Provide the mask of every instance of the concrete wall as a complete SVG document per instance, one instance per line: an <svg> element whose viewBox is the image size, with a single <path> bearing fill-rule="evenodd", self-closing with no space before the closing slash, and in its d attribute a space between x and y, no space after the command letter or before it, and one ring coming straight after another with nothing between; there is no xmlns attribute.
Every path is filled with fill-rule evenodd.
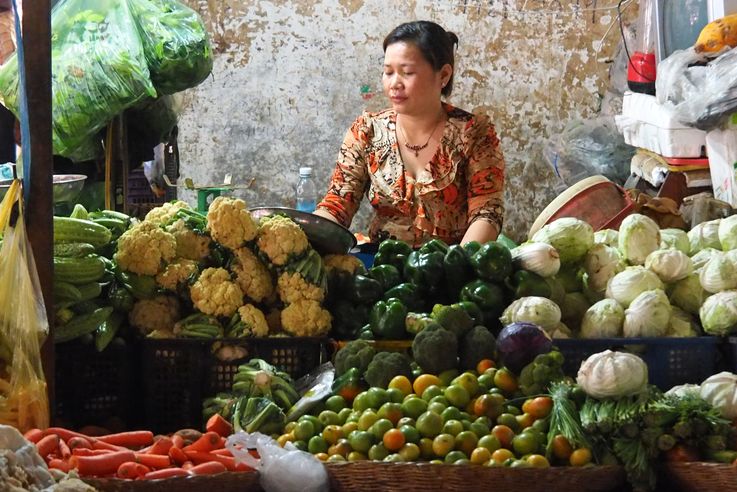
<svg viewBox="0 0 737 492"><path fill-rule="evenodd" d="M184 93L179 139L183 176L192 177L196 183L221 182L225 173L232 173L235 182L250 186L236 193L253 205L291 205L299 165L314 167L319 187L325 190L343 134L362 109L378 109L389 106L381 91L382 39L397 23L418 19L434 20L460 36L454 92L450 102L465 109L486 111L494 117L507 161L507 173L505 233L520 240L535 218L555 195L556 178L542 158L541 149L547 138L573 119L590 116L598 112L608 81L609 62L619 37L614 0L271 0L185 0L202 15L210 31L216 55L213 76L198 87ZM354 221L354 229L365 227L369 210L366 206ZM184 199L193 200L193 194L184 193Z"/></svg>

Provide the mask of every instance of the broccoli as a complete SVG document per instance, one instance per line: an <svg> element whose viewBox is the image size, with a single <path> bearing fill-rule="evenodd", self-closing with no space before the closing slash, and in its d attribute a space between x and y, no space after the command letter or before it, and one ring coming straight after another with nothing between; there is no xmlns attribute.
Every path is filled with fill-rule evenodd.
<svg viewBox="0 0 737 492"><path fill-rule="evenodd" d="M436 320L442 327L454 333L460 340L473 326L473 320L466 310L460 304L446 305L436 304L432 310L432 318Z"/></svg>
<svg viewBox="0 0 737 492"><path fill-rule="evenodd" d="M440 326L434 325L430 325L418 333L414 339L412 345L412 353L414 359L424 372L437 375L446 370L457 367L458 345L458 339L454 333Z"/></svg>
<svg viewBox="0 0 737 492"><path fill-rule="evenodd" d="M409 358L405 355L397 352L380 352L374 356L369 364L365 373L364 378L369 385L373 387L377 387L386 388L391 380L396 376L402 375L412 379L412 371Z"/></svg>
<svg viewBox="0 0 737 492"><path fill-rule="evenodd" d="M493 334L484 326L479 325L474 327L467 333L462 338L459 345L459 352L460 364L462 369L475 369L479 362L484 359L493 359L495 355L496 340Z"/></svg>
<svg viewBox="0 0 737 492"><path fill-rule="evenodd" d="M375 355L375 351L371 344L363 340L355 340L349 342L341 349L336 354L335 359L336 377L343 374L352 368L357 368L361 375L365 372Z"/></svg>

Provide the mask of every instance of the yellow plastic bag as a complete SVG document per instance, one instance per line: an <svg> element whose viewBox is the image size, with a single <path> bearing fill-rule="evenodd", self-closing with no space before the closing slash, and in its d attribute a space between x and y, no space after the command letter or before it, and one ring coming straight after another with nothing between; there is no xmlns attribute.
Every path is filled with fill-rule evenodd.
<svg viewBox="0 0 737 492"><path fill-rule="evenodd" d="M0 231L3 237L0 253L0 424L12 425L23 432L32 428L44 428L49 426L49 408L47 388L41 364L40 347L48 332L48 321L31 248L27 238L23 215L22 193L19 180L15 180L8 191L0 207Z"/></svg>

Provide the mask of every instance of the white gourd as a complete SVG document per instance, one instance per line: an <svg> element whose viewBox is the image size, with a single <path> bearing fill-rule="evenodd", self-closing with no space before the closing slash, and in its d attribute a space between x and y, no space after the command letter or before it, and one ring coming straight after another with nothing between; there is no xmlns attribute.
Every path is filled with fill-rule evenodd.
<svg viewBox="0 0 737 492"><path fill-rule="evenodd" d="M631 353L606 350L592 355L581 364L577 377L577 382L587 395L596 398L617 398L636 394L642 391L647 387L648 379L648 371L647 366L641 358Z"/></svg>

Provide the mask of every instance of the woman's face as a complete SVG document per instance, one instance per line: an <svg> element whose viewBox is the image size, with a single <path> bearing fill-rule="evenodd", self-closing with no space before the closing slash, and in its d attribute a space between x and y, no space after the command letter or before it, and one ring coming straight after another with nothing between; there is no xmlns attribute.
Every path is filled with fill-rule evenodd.
<svg viewBox="0 0 737 492"><path fill-rule="evenodd" d="M446 65L439 71L435 71L432 66L422 55L420 51L413 43L398 42L387 46L385 53L384 64L382 79L384 92L391 102L394 109L400 114L419 114L430 111L437 111L437 106L440 100L441 90L452 72L450 65Z"/></svg>

